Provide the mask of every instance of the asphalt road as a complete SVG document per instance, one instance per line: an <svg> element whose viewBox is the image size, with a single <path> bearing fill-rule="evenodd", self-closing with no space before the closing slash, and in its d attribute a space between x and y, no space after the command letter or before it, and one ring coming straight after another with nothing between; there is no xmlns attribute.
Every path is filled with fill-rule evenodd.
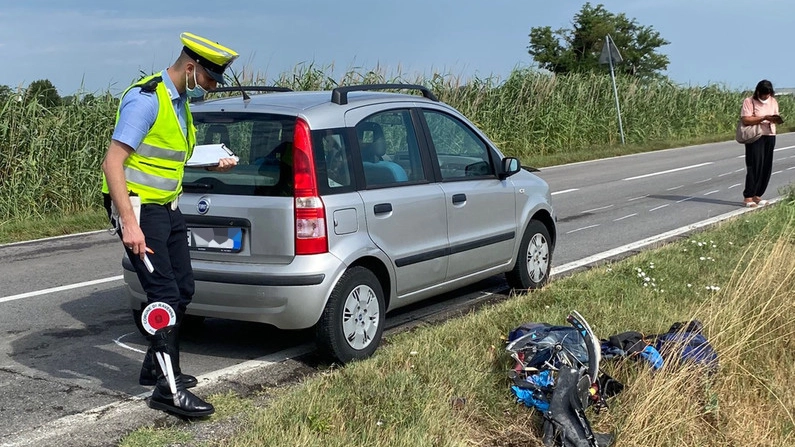
<svg viewBox="0 0 795 447"><path fill-rule="evenodd" d="M134 327L120 275L121 246L116 238L106 233L90 233L71 237L0 246L0 421L0 446L49 445L48 433L65 432L80 421L102 421L102 416L117 413L117 421L134 424L128 415L130 408L146 408L139 400L150 389L137 385L137 373L146 342ZM550 184L557 213L559 237L553 263L558 274L587 262L627 251L626 246L679 232L705 221L744 211L741 205L745 171L742 146L729 142L696 146L547 168L537 173ZM225 375L244 370L253 371L307 351L312 334L307 331L282 331L256 324L208 318L201 330L183 334L182 362L189 372L201 376L203 386L224 380ZM476 286L388 317L390 328L428 319L454 304L482 300L506 288L500 276ZM778 197L780 189L792 182L795 171L795 134L778 135L774 172L766 198ZM70 434L73 444L59 438L58 445L89 445Z"/></svg>

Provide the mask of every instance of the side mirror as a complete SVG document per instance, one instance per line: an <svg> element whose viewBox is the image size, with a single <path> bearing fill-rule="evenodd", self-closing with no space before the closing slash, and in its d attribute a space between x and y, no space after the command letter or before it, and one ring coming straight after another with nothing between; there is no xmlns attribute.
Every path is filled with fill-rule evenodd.
<svg viewBox="0 0 795 447"><path fill-rule="evenodd" d="M506 157L501 160L501 167L499 175L500 180L507 178L517 173L521 170L521 165L518 159L514 157Z"/></svg>

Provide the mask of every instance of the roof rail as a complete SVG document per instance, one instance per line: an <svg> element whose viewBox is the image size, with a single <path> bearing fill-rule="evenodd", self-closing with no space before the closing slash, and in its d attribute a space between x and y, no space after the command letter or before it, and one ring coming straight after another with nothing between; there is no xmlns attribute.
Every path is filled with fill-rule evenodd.
<svg viewBox="0 0 795 447"><path fill-rule="evenodd" d="M206 98L207 94L213 93L236 92L241 92L243 99L247 102L251 98L247 95L246 91L259 92L290 92L294 90L285 87L267 86L228 86L224 87L218 87L209 91L203 96L199 98L191 98L190 103L203 102Z"/></svg>
<svg viewBox="0 0 795 447"><path fill-rule="evenodd" d="M260 92L290 92L294 90L286 87L266 86L228 86L226 87L219 87L208 92L209 93L236 92L243 92L247 91Z"/></svg>
<svg viewBox="0 0 795 447"><path fill-rule="evenodd" d="M425 98L438 102L438 98L426 87L421 85L407 84L369 84L365 85L356 85L339 87L332 89L332 102L341 105L348 104L348 93L356 91L381 90L391 89L394 90L402 90L404 89L419 90Z"/></svg>

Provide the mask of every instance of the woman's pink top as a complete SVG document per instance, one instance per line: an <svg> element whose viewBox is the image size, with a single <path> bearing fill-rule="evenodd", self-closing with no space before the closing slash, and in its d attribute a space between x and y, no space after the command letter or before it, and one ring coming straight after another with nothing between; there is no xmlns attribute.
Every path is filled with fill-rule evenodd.
<svg viewBox="0 0 795 447"><path fill-rule="evenodd" d="M770 96L766 103L764 103L751 97L747 97L743 102L741 113L741 117L752 116L779 115L779 108L775 97ZM762 135L776 135L776 125L766 120L761 122L762 131Z"/></svg>

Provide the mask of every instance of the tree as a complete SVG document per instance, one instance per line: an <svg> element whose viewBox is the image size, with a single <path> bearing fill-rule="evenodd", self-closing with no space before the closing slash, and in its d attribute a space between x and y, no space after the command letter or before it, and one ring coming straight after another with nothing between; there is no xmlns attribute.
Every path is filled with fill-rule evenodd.
<svg viewBox="0 0 795 447"><path fill-rule="evenodd" d="M26 99L31 101L34 97L43 107L48 108L61 105L61 99L54 85L47 79L33 81L28 87L26 93Z"/></svg>
<svg viewBox="0 0 795 447"><path fill-rule="evenodd" d="M667 68L669 61L668 57L655 51L660 47L671 43L664 39L650 26L640 26L634 18L629 20L624 13L614 14L606 10L602 4L592 7L590 3L586 3L573 19L573 29L559 29L554 31L548 26L531 28L528 52L540 67L557 74L602 70L598 61L599 56L605 43L605 35L610 35L621 53L624 63L616 67L619 72L640 77L659 77L661 72Z"/></svg>
<svg viewBox="0 0 795 447"><path fill-rule="evenodd" d="M6 101L10 97L13 92L11 88L8 86L4 85L0 85L0 104L1 104Z"/></svg>

